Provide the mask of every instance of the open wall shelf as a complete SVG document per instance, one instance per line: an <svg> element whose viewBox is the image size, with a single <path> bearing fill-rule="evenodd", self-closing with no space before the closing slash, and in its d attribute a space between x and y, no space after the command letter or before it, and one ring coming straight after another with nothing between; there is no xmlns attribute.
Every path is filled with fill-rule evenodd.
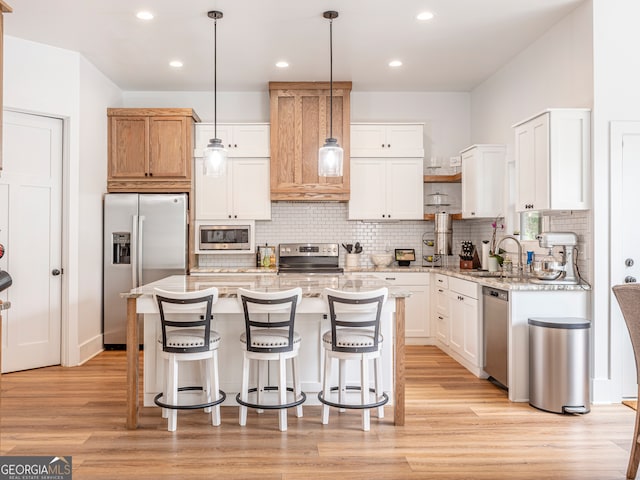
<svg viewBox="0 0 640 480"><path fill-rule="evenodd" d="M448 175L424 175L424 183L461 183L461 172L457 172L459 173ZM424 216L424 221L431 221L435 220L435 214L426 213ZM462 213L452 213L450 217L454 220L458 220L462 219Z"/></svg>

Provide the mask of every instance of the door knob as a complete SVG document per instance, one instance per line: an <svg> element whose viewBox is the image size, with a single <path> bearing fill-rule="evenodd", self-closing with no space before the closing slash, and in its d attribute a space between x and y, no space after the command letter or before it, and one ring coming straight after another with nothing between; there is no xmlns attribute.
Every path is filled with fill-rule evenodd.
<svg viewBox="0 0 640 480"><path fill-rule="evenodd" d="M57 276L61 274L61 271L58 269L53 269L51 273L52 273L53 276Z"/></svg>
<svg viewBox="0 0 640 480"><path fill-rule="evenodd" d="M626 284L627 283L636 283L636 278L632 276L626 276L624 280Z"/></svg>

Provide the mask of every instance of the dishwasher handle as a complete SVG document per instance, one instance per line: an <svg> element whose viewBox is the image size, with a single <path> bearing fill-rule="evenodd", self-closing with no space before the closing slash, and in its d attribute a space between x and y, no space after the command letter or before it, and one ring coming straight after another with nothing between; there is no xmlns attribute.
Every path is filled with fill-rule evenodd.
<svg viewBox="0 0 640 480"><path fill-rule="evenodd" d="M488 297L492 297L498 300L507 302L509 299L509 291L499 290L494 288L488 287L483 287L483 295Z"/></svg>

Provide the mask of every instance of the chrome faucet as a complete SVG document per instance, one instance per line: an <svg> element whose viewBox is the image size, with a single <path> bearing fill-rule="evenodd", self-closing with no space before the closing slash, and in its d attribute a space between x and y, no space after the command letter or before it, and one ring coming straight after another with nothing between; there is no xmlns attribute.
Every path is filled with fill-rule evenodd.
<svg viewBox="0 0 640 480"><path fill-rule="evenodd" d="M510 239L516 242L518 248L517 271L519 276L523 273L522 262L522 248L521 244L518 239L513 236L508 235L501 238L497 243L495 248L496 254L499 250L499 247L505 240Z"/></svg>

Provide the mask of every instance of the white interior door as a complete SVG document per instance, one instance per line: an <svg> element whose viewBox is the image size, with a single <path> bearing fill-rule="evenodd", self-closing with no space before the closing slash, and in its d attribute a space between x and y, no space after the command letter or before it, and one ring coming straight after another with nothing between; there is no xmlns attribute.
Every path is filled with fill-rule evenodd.
<svg viewBox="0 0 640 480"><path fill-rule="evenodd" d="M629 282L640 281L640 255L637 248L640 243L640 225L637 220L637 191L640 180L640 122L614 122L611 131L611 200L611 281L613 285ZM628 331L613 295L612 294L611 309L612 322L619 322L621 335L621 385L623 398L637 397L637 379L634 355Z"/></svg>
<svg viewBox="0 0 640 480"><path fill-rule="evenodd" d="M1 294L13 306L3 314L2 372L7 372L60 364L61 354L61 234L62 148L63 122L59 119L29 114L4 111L3 169L0 179L0 242L6 246L5 257L0 260L0 267L7 270L13 279L13 284Z"/></svg>

